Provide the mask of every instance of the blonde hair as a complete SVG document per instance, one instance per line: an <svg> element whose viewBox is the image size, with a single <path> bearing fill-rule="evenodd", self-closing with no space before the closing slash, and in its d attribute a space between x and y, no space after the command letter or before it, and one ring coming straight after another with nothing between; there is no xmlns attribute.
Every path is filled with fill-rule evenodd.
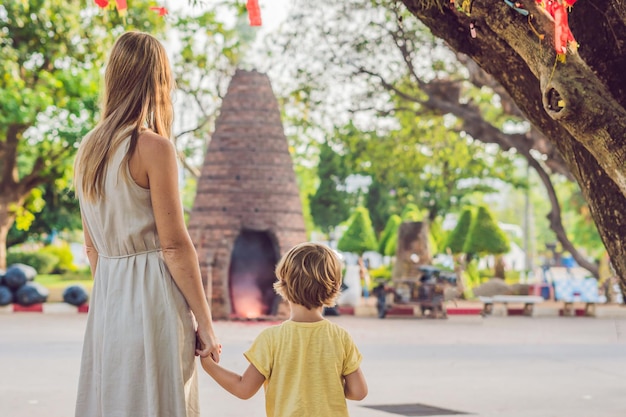
<svg viewBox="0 0 626 417"><path fill-rule="evenodd" d="M170 138L173 119L171 96L174 85L169 62L164 46L155 38L147 33L137 32L126 32L117 39L111 51L105 73L105 85L101 111L101 119L95 128L90 132L81 145L75 161L75 184L80 184L81 190L88 200L93 201L103 197L105 176L108 162L112 154L130 133L130 141L127 153L120 168L124 179L129 180L126 167L135 150L140 133L148 129L166 138Z"/></svg>
<svg viewBox="0 0 626 417"><path fill-rule="evenodd" d="M304 306L308 309L324 306L333 306L340 289L342 277L342 266L337 256L329 247L314 243L302 243L289 250L281 259L276 268L276 274L278 281L274 283L274 289L282 297L290 302Z"/></svg>

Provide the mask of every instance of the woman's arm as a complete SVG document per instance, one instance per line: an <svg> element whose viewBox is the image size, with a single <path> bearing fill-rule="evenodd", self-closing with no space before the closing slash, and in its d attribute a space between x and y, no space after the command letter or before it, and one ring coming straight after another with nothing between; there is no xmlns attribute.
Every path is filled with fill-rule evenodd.
<svg viewBox="0 0 626 417"><path fill-rule="evenodd" d="M161 243L165 262L176 284L185 298L198 322L198 336L202 346L196 351L201 357L211 356L219 363L219 345L213 330L211 312L202 284L198 258L184 222L183 210L178 185L178 168L175 149L172 142L151 132L145 132L140 135L136 150L140 163L144 167L148 186L151 192L151 200L155 218L158 236Z"/></svg>
<svg viewBox="0 0 626 417"><path fill-rule="evenodd" d="M359 401L363 399L367 396L368 390L364 375L359 367L356 371L352 373L345 376L344 393L346 399L355 400Z"/></svg>
<svg viewBox="0 0 626 417"><path fill-rule="evenodd" d="M95 274L98 260L98 254L93 244L91 237L83 219L83 223L84 241L85 249L89 262L92 274L92 278L95 278Z"/></svg>
<svg viewBox="0 0 626 417"><path fill-rule="evenodd" d="M204 369L219 385L232 394L241 399L249 399L258 391L266 379L251 363L242 376L238 374L222 367L209 358L202 358L201 362Z"/></svg>

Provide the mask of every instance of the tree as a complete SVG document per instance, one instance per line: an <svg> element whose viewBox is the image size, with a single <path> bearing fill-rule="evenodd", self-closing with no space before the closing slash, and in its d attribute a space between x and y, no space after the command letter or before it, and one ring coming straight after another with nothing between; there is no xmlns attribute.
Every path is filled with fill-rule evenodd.
<svg viewBox="0 0 626 417"><path fill-rule="evenodd" d="M377 249L377 244L375 235L367 209L363 207L357 207L349 220L347 229L340 238L337 247L340 251L356 253L361 257L364 252Z"/></svg>
<svg viewBox="0 0 626 417"><path fill-rule="evenodd" d="M495 276L497 277L504 278L504 266L497 255L502 255L510 250L510 244L506 235L497 224L487 206L479 206L475 216L474 216L463 247L463 252L470 254L484 255L489 254L496 255Z"/></svg>
<svg viewBox="0 0 626 417"><path fill-rule="evenodd" d="M345 189L345 171L342 165L340 155L337 154L328 143L325 142L320 145L320 151L318 167L319 186L314 194L310 196L310 204L311 214L316 225L322 229L326 234L330 234L333 228L348 218L350 210Z"/></svg>
<svg viewBox="0 0 626 417"><path fill-rule="evenodd" d="M408 10L454 50L471 58L500 84L531 123L545 134L552 146L558 150L568 168L579 184L615 268L621 280L622 292L626 294L626 218L623 214L623 208L626 204L626 139L626 91L623 87L623 72L626 67L626 56L621 47L626 39L626 4L619 0L605 0L598 2L577 2L568 16L571 30L580 46L578 51L568 50L565 63L558 61L554 47L554 23L538 3L530 2L524 3L533 25L545 38L541 43L529 26L529 18L518 13L504 3L472 2L471 16L443 6L443 2L427 0L402 0ZM474 39L468 29L471 22L479 29L479 35Z"/></svg>
<svg viewBox="0 0 626 417"><path fill-rule="evenodd" d="M388 244L391 239L397 238L398 229L402 221L401 217L393 213L389 218L383 231L380 236L378 243L378 252L382 255L386 255L391 256L395 255L395 247L393 252L389 254L386 249Z"/></svg>
<svg viewBox="0 0 626 417"><path fill-rule="evenodd" d="M100 11L94 4L86 8L82 2L70 2L62 0L5 1L0 7L0 106L3 110L0 114L0 268L6 267L6 241L8 232L17 217L24 214L24 205L34 188L64 176L66 162L74 156L77 140L83 137L93 122L97 109L100 73L105 54L109 50L116 35L123 29L139 28L145 31L156 31L164 26L164 19L149 9L151 2L138 0L123 19L115 12ZM25 160L29 161L27 166L18 167Z"/></svg>
<svg viewBox="0 0 626 417"><path fill-rule="evenodd" d="M473 219L473 209L467 206L461 213L454 228L449 235L446 243L446 247L449 248L452 254L459 254L463 253L465 244Z"/></svg>
<svg viewBox="0 0 626 417"><path fill-rule="evenodd" d="M451 55L443 42L434 39L394 0L348 0L350 1L301 4L289 21L293 23L293 31L287 34L282 55L293 65L300 65L293 72L293 78L302 80L304 86L297 91L306 91L305 97L312 103L333 103L324 120L343 114L336 109L343 104L346 89L341 89L342 97L334 96L332 88L322 89L322 85L336 83L339 79L355 88L349 89L356 92L350 104L350 112L366 114L368 121L404 113L419 120L441 117L442 122L437 124L472 139L499 146L503 151L514 153L524 158L538 174L547 191L550 203L549 224L560 243L572 253L579 264L597 276L597 267L578 252L569 239L561 221L561 208L551 181L550 171L574 178L558 148L543 134L524 119L524 113L502 86L464 54ZM459 27L446 27L464 39L469 48L490 36L479 36L477 40L471 37L469 26L472 19L461 13L464 18ZM418 0L411 3L440 12L448 2L443 0ZM428 198L428 202L454 201L454 198ZM516 79L515 70L506 74L511 80ZM315 48L302 47L302 43L309 41ZM499 65L504 62L493 57L492 64ZM426 197L433 192L425 187L423 192ZM501 64L502 72L508 72L507 64ZM520 88L517 94L524 94L524 89ZM430 26L438 26L435 20ZM298 50L289 54L291 48ZM478 34L483 35L478 25ZM316 65L325 61L327 65ZM442 168L449 169L445 163Z"/></svg>
<svg viewBox="0 0 626 417"><path fill-rule="evenodd" d="M369 211L374 229L377 233L382 233L385 228L390 217L397 212L397 208L396 191L386 186L375 178L373 178L365 198L365 206Z"/></svg>

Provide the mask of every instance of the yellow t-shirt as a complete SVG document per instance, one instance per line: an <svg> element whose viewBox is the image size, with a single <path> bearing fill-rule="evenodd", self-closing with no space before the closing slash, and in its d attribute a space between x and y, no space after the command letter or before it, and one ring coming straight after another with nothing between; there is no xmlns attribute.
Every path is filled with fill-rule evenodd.
<svg viewBox="0 0 626 417"><path fill-rule="evenodd" d="M362 357L348 332L336 324L325 319L320 321L310 323L286 321L279 325L270 327L261 332L245 355L248 360L266 379L264 385L265 391L266 413L268 417L336 417L349 416L343 386L343 376L353 373L359 368Z"/></svg>

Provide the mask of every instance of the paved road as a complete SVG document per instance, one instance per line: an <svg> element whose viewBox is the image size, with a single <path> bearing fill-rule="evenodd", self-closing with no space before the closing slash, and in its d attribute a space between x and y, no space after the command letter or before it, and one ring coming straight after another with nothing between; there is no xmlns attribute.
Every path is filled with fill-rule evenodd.
<svg viewBox="0 0 626 417"><path fill-rule="evenodd" d="M370 405L422 404L466 412L480 417L623 417L626 413L626 319L494 317L453 317L448 320L384 319L345 317L330 318L350 330L364 355L363 368L370 387L370 395L362 402L349 402L352 417L390 417L408 414L393 414L364 407ZM86 318L84 314L51 314L22 313L0 315L0 417L72 417L82 339ZM262 391L249 401L241 401L224 392L207 375L201 375L202 417L264 417ZM236 370L243 370L246 365L242 353L254 338L269 323L217 322L216 329L224 347L223 364Z"/></svg>

